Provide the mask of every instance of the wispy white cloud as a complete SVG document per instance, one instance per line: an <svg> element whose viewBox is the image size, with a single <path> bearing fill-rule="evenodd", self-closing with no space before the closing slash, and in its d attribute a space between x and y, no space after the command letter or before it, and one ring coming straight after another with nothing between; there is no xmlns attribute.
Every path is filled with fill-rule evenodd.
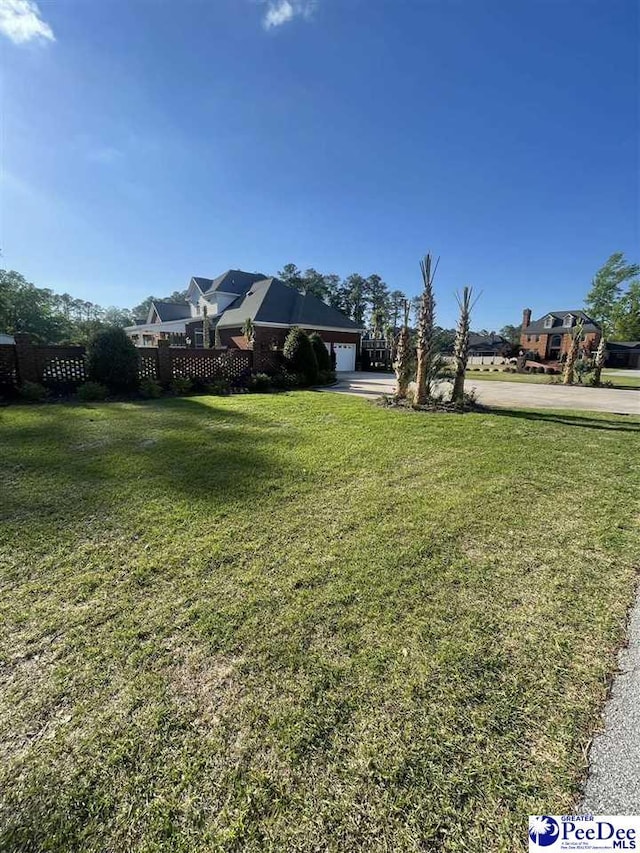
<svg viewBox="0 0 640 853"><path fill-rule="evenodd" d="M0 32L16 44L22 44L33 40L40 41L54 41L55 37L51 28L40 16L40 11L37 4L31 0L0 0Z"/></svg>
<svg viewBox="0 0 640 853"><path fill-rule="evenodd" d="M89 150L87 154L88 159L93 162L109 165L119 161L124 155L120 149L110 146L100 146Z"/></svg>
<svg viewBox="0 0 640 853"><path fill-rule="evenodd" d="M268 30L275 27L278 27L292 20L296 17L301 17L307 20L311 18L316 7L316 0L266 0L267 9L263 19L263 27Z"/></svg>

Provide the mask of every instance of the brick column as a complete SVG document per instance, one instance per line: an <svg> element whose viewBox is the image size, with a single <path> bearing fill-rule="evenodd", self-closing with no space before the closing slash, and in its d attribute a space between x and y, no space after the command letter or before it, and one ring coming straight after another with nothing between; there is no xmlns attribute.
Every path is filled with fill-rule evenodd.
<svg viewBox="0 0 640 853"><path fill-rule="evenodd" d="M169 347L169 340L163 339L159 339L157 348L158 354L158 378L161 384L168 384L173 380L172 369L171 355Z"/></svg>
<svg viewBox="0 0 640 853"><path fill-rule="evenodd" d="M16 357L18 376L21 383L28 381L35 382L39 382L40 378L36 361L34 348L31 343L29 334L25 333L15 333L14 337L16 349Z"/></svg>

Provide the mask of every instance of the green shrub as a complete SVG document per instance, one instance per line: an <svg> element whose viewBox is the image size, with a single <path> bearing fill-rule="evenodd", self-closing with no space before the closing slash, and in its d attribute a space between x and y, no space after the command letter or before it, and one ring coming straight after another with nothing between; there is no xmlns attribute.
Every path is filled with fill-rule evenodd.
<svg viewBox="0 0 640 853"><path fill-rule="evenodd" d="M538 366L540 367L535 368L536 373L540 374L544 374L545 372L545 368L542 366Z"/></svg>
<svg viewBox="0 0 640 853"><path fill-rule="evenodd" d="M48 390L44 386L37 382L25 381L20 387L19 392L22 399L31 402L40 402L46 398L48 394Z"/></svg>
<svg viewBox="0 0 640 853"><path fill-rule="evenodd" d="M331 356L327 348L320 335L316 331L309 336L309 338L316 356L317 363L319 372L324 372L331 371Z"/></svg>
<svg viewBox="0 0 640 853"><path fill-rule="evenodd" d="M145 378L140 381L140 392L143 397L150 399L156 399L162 396L163 390L159 382L150 378Z"/></svg>
<svg viewBox="0 0 640 853"><path fill-rule="evenodd" d="M335 371L331 370L323 370L319 372L318 384L325 385L333 384L336 380L336 375Z"/></svg>
<svg viewBox="0 0 640 853"><path fill-rule="evenodd" d="M88 381L79 386L77 390L78 399L83 402L89 402L105 400L109 391L105 385L92 381Z"/></svg>
<svg viewBox="0 0 640 853"><path fill-rule="evenodd" d="M289 390L299 386L300 384L300 377L296 374L290 372L284 369L282 369L271 377L271 383L273 388L277 390Z"/></svg>
<svg viewBox="0 0 640 853"><path fill-rule="evenodd" d="M271 377L264 373L257 373L250 376L247 385L247 390L251 393L268 393L272 388L272 384Z"/></svg>
<svg viewBox="0 0 640 853"><path fill-rule="evenodd" d="M139 363L138 354L135 347L124 331L118 328L109 328L96 333L89 342L87 349L87 369L90 380L104 385L112 392L128 392L136 389L139 384Z"/></svg>
<svg viewBox="0 0 640 853"><path fill-rule="evenodd" d="M211 395L221 396L230 394L231 390L229 381L225 379L216 379L209 383L205 384L204 389L205 393Z"/></svg>
<svg viewBox="0 0 640 853"><path fill-rule="evenodd" d="M318 364L315 352L308 335L301 329L296 327L291 329L286 338L283 350L283 354L288 368L295 373L302 374L305 379L304 384L316 384L318 377Z"/></svg>
<svg viewBox="0 0 640 853"><path fill-rule="evenodd" d="M180 395L188 394L192 390L193 384L191 379L183 377L176 377L170 384L170 389L173 394Z"/></svg>

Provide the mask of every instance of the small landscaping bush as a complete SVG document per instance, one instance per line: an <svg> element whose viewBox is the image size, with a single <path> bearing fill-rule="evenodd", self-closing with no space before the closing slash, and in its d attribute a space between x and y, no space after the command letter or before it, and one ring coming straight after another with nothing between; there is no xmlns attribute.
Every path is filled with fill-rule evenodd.
<svg viewBox="0 0 640 853"><path fill-rule="evenodd" d="M124 331L118 328L110 328L98 332L89 342L87 349L87 368L90 381L105 385L109 391L119 393L132 391L138 388L139 382L139 363L138 354L135 347Z"/></svg>
<svg viewBox="0 0 640 853"><path fill-rule="evenodd" d="M140 381L140 392L144 398L151 399L156 399L162 396L163 390L161 385L155 380L150 378L146 378Z"/></svg>
<svg viewBox="0 0 640 853"><path fill-rule="evenodd" d="M20 387L19 392L22 399L29 402L41 402L47 397L48 391L44 386L37 382L25 381Z"/></svg>
<svg viewBox="0 0 640 853"><path fill-rule="evenodd" d="M335 371L331 370L321 370L319 373L318 383L322 385L328 385L334 383L336 380L336 375Z"/></svg>
<svg viewBox="0 0 640 853"><path fill-rule="evenodd" d="M192 390L193 386L192 380L184 377L175 377L170 385L170 389L173 394L180 395L188 394Z"/></svg>
<svg viewBox="0 0 640 853"><path fill-rule="evenodd" d="M286 338L283 350L284 358L288 368L294 373L302 374L305 378L304 384L315 384L318 379L318 363L314 349L308 335L301 328L292 328Z"/></svg>
<svg viewBox="0 0 640 853"><path fill-rule="evenodd" d="M264 373L257 373L250 376L247 386L247 390L251 393L268 393L272 388L271 377Z"/></svg>
<svg viewBox="0 0 640 853"><path fill-rule="evenodd" d="M535 368L536 373L540 374L544 374L545 372L545 368L542 366L537 366L539 367Z"/></svg>
<svg viewBox="0 0 640 853"><path fill-rule="evenodd" d="M229 381L225 379L216 379L209 383L205 384L204 388L205 394L220 396L231 394L231 389Z"/></svg>
<svg viewBox="0 0 640 853"><path fill-rule="evenodd" d="M300 384L300 377L296 374L286 370L282 370L271 377L271 383L273 388L277 390L289 390L298 387Z"/></svg>
<svg viewBox="0 0 640 853"><path fill-rule="evenodd" d="M105 385L91 381L87 381L78 387L77 392L78 399L83 402L92 402L105 400L108 394L108 390Z"/></svg>
<svg viewBox="0 0 640 853"><path fill-rule="evenodd" d="M596 377L594 373L590 373L587 378L587 385L591 387L612 388L613 384L611 380L602 380L598 385L596 381Z"/></svg>
<svg viewBox="0 0 640 853"><path fill-rule="evenodd" d="M320 335L316 331L309 336L316 358L319 372L326 372L331 371L332 367L330 354Z"/></svg>

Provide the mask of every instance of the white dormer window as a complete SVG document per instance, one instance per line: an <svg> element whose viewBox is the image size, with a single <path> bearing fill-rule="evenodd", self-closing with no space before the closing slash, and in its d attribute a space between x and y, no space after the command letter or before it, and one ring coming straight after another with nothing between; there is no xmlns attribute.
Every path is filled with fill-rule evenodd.
<svg viewBox="0 0 640 853"><path fill-rule="evenodd" d="M545 318L544 323L544 327L547 329L551 328L553 324L553 319L552 315L549 315Z"/></svg>
<svg viewBox="0 0 640 853"><path fill-rule="evenodd" d="M565 315L563 323L564 327L568 327L568 328L572 327L574 320L574 318L572 314L569 314Z"/></svg>

